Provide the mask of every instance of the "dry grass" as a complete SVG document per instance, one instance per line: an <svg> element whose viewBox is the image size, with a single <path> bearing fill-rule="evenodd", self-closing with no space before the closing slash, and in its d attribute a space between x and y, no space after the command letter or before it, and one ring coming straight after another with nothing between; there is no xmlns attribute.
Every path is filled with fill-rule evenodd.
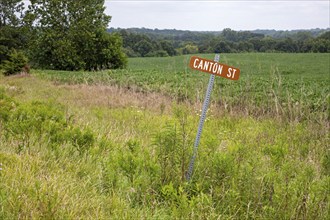
<svg viewBox="0 0 330 220"><path fill-rule="evenodd" d="M69 102L75 105L83 107L93 107L97 106L102 107L116 108L135 107L155 112L163 111L168 111L170 107L173 100L171 98L158 93L152 92L140 92L133 89L122 88L118 86L98 85L88 85L83 84L79 85L63 85L55 86L59 89L64 90L68 94L75 94L73 95L69 95L66 97Z"/></svg>
<svg viewBox="0 0 330 220"><path fill-rule="evenodd" d="M0 82L4 87L9 95L13 96L26 101L30 101L35 99L42 100L54 100L78 107L83 107L85 108L96 107L119 108L134 107L158 113L165 113L170 111L174 99L168 96L154 92L142 92L137 89L131 88L130 89L114 85L86 85L88 84L71 85L63 84L61 85L41 79L32 75L23 75L19 74L13 76L0 78ZM33 89L31 88L31 84L33 84Z"/></svg>

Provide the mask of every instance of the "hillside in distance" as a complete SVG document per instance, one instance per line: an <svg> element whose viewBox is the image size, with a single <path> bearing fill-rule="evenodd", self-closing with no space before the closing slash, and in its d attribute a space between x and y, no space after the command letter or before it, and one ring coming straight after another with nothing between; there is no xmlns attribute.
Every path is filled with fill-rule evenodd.
<svg viewBox="0 0 330 220"><path fill-rule="evenodd" d="M159 29L135 28L123 29L118 28L116 29L112 28L107 30L111 33L119 33L123 40L123 45L125 52L128 57L162 57L186 54L205 53L218 53L261 52L274 52L297 53L330 53L330 29L293 30L289 31L265 30L243 31L236 31L229 28L226 28L221 31L193 31L170 29L161 30Z"/></svg>
<svg viewBox="0 0 330 220"><path fill-rule="evenodd" d="M223 32L221 31L191 31L187 30L167 29L163 29L135 28L110 28L109 27L108 32L118 32L121 30L125 30L129 32L158 36L167 37L172 37L176 36L178 37L183 36L188 34L203 35L212 35L216 36L221 34ZM313 37L317 37L326 32L330 31L330 28L325 29L315 28L313 29L307 29L285 30L266 29L246 30L240 30L237 32L245 32L247 31L252 33L261 34L274 38L282 38L289 37L296 34L300 32L310 33Z"/></svg>

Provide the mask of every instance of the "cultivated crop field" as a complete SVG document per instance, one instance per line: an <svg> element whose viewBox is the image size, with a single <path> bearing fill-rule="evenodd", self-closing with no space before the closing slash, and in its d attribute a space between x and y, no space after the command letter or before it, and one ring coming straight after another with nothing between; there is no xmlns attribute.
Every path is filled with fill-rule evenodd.
<svg viewBox="0 0 330 220"><path fill-rule="evenodd" d="M330 112L330 54L304 54L246 53L246 54L221 54L220 62L237 67L241 70L241 78L237 81L216 77L210 106L203 132L193 175L190 183L185 180L209 75L205 73L189 70L188 65L190 56L183 56L160 58L130 58L126 69L95 72L74 72L43 70L32 70L32 74L6 77L0 75L0 219L228 219L329 219L330 171L330 136L329 132ZM214 55L206 54L197 56L212 59Z"/></svg>

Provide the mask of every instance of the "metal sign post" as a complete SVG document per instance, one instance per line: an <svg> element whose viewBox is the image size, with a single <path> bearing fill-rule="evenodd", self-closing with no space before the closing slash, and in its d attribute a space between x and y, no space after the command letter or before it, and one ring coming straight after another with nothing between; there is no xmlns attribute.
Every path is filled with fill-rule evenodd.
<svg viewBox="0 0 330 220"><path fill-rule="evenodd" d="M200 119L196 137L194 144L193 154L191 159L190 162L188 171L186 177L187 181L190 181L194 166L195 161L197 154L198 147L200 142L200 139L204 123L206 118L206 114L208 109L210 98L214 83L215 75L212 74L210 77L206 94L203 106L202 113L200 117ZM219 62L220 58L220 54L216 54L214 60L215 62Z"/></svg>
<svg viewBox="0 0 330 220"><path fill-rule="evenodd" d="M189 66L193 69L211 74L209 81L207 90L203 106L202 113L200 119L196 137L194 145L193 153L186 176L187 181L190 181L193 172L194 166L195 161L203 127L206 117L207 110L209 105L210 98L213 87L214 81L215 76L218 76L232 80L238 80L240 75L240 71L238 68L224 64L218 63L220 59L220 55L216 53L214 61L194 56L190 60Z"/></svg>

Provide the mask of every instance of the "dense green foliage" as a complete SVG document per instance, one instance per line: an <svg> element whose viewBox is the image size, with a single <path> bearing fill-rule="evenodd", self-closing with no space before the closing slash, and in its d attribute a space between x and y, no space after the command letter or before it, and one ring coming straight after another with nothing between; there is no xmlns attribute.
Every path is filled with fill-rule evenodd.
<svg viewBox="0 0 330 220"><path fill-rule="evenodd" d="M134 33L123 30L119 32L123 39L123 43L125 50L126 54L130 57L148 57L157 56L161 57L177 55L173 45L170 41L162 40L153 40L149 37L147 35L139 34Z"/></svg>
<svg viewBox="0 0 330 220"><path fill-rule="evenodd" d="M24 150L29 151L31 145L45 141L51 149L61 151L58 147L64 143L69 143L74 147L77 152L82 153L92 145L94 141L94 136L89 130L83 131L78 128L73 126L71 121L65 120L64 113L62 109L53 103L45 103L36 101L26 104L19 105L4 95L2 93L1 98L2 105L0 109L3 116L1 119L4 140L7 140L11 138L17 141L15 147L18 153ZM39 138L34 141L31 137L35 135ZM11 109L7 107L11 105Z"/></svg>
<svg viewBox="0 0 330 220"><path fill-rule="evenodd" d="M12 0L0 1L1 10L0 39L0 62L8 59L13 50L23 50L28 54L32 64L36 67L65 70L91 70L123 68L126 64L126 59L125 55L122 51L122 41L120 36L116 34L107 34L106 29L111 17L104 14L104 0L69 1L57 0L34 0L28 5L28 9L24 11L23 1Z"/></svg>
<svg viewBox="0 0 330 220"><path fill-rule="evenodd" d="M28 13L33 14L35 18L33 27L35 28L34 39L31 43L32 45L32 56L37 65L45 68L67 70L77 70L82 69L93 70L115 68L119 68L125 66L125 59L124 55L121 51L121 42L118 35L109 36L106 32L106 28L110 20L110 16L104 14L104 0L69 1L71 2L59 0L44 0L40 1L32 1Z"/></svg>
<svg viewBox="0 0 330 220"><path fill-rule="evenodd" d="M270 35L266 32L256 31L235 31L227 28L219 32L198 32L170 30L152 30L151 29L109 29L110 32L119 32L123 38L124 42L124 47L128 56L132 57L141 56L170 56L178 54L209 53L213 53L260 52L297 52L304 53L311 52L330 53L330 44L329 31L321 30L315 33L312 31L294 31L290 34L285 32L278 31ZM160 51L165 51L165 53Z"/></svg>
<svg viewBox="0 0 330 220"><path fill-rule="evenodd" d="M11 75L17 73L29 73L28 59L27 58L23 53L24 52L13 50L9 56L7 60L4 60L1 66L3 68L5 76L6 75Z"/></svg>
<svg viewBox="0 0 330 220"><path fill-rule="evenodd" d="M8 59L11 53L15 50L19 51L23 51L25 46L26 46L26 40L23 34L22 33L23 29L21 27L5 26L4 27L0 27L0 65L3 61L8 60Z"/></svg>
<svg viewBox="0 0 330 220"><path fill-rule="evenodd" d="M217 78L210 108L203 132L195 169L191 182L186 182L184 177L187 170L199 117L198 113L209 75L187 70L187 57L147 58L129 58L129 70L104 71L100 72L34 71L30 77L0 77L0 138L0 219L22 218L37 219L84 219L88 218L107 219L308 219L329 219L329 187L330 182L328 116L324 109L317 107L310 114L304 109L319 105L324 106L324 97L329 97L328 54L224 54L221 58L222 62L238 66L242 71L240 80L236 82ZM278 103L279 115L276 111L252 113L253 106L261 104L260 109L276 109ZM231 99L246 102L234 105L217 101ZM312 62L314 66L312 75L309 71ZM159 93L172 97L169 101ZM286 97L287 104L278 101ZM228 111L220 107L227 104ZM285 108L288 114L280 114ZM51 79L57 83L50 82L44 79ZM159 91L157 97L153 91Z"/></svg>
<svg viewBox="0 0 330 220"><path fill-rule="evenodd" d="M23 67L27 67L25 68L28 69L28 60L22 52L26 46L27 41L26 34L26 29L22 26L23 24L22 18L23 14L24 5L22 1L18 0L4 0L0 2L0 68L4 69L6 75L8 75L16 73L21 72Z"/></svg>
<svg viewBox="0 0 330 220"><path fill-rule="evenodd" d="M18 17L19 15L22 16L23 11L24 7L24 3L20 0L1 0L0 6L0 28L1 28L8 25L17 26L19 23L20 25L20 17Z"/></svg>

